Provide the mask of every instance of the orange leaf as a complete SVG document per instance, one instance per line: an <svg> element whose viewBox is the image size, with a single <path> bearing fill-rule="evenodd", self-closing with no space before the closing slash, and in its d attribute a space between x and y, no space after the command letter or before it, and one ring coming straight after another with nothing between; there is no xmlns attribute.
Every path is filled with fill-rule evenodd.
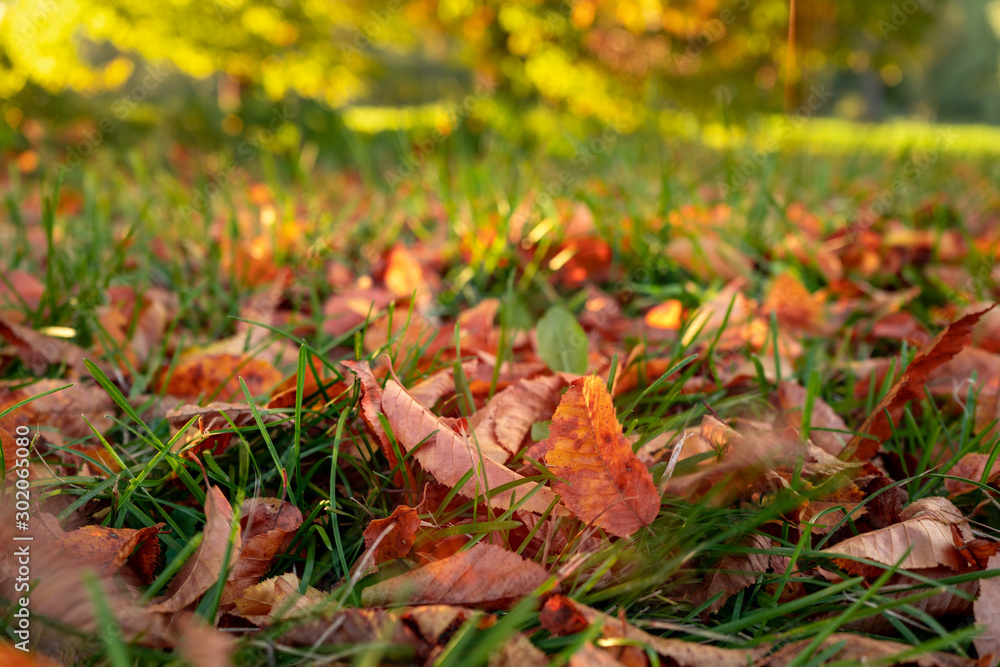
<svg viewBox="0 0 1000 667"><path fill-rule="evenodd" d="M407 451L414 451L414 456L424 468L435 476L438 481L449 486L456 486L470 469L477 472L459 490L465 497L473 498L502 485L525 479L521 476L477 451L474 442L459 435L440 419L412 398L397 381L390 379L381 393L380 407L400 445ZM539 485L532 482L525 482L488 499L491 506L506 509L510 507L512 493L516 504ZM555 498L549 489L540 488L521 505L521 509L539 513L544 512ZM360 377L365 393L373 398L377 396L377 382L367 368L367 364L342 362ZM387 437L377 424L377 408L374 401L367 407L363 406L367 420L378 434L386 447L389 443Z"/></svg>
<svg viewBox="0 0 1000 667"><path fill-rule="evenodd" d="M223 575L222 568L233 527L233 514L231 506L218 487L212 486L208 491L205 504L206 524L203 535L203 540L195 552L185 563L173 578L166 594L158 603L148 607L149 611L170 613L180 611L196 600L215 583ZM236 562L240 552L240 528L236 525L234 541L230 557L230 563Z"/></svg>
<svg viewBox="0 0 1000 667"><path fill-rule="evenodd" d="M655 306L646 313L644 320L647 325L653 328L671 330L679 330L682 323L683 305L678 299L670 299Z"/></svg>
<svg viewBox="0 0 1000 667"><path fill-rule="evenodd" d="M64 534L59 541L59 548L71 556L78 565L93 568L100 576L108 576L118 571L137 550L144 547L147 540L157 543L156 535L165 524L160 523L141 529L117 529L100 526L86 526ZM155 552L159 554L158 544Z"/></svg>
<svg viewBox="0 0 1000 667"><path fill-rule="evenodd" d="M545 461L550 471L563 481L555 482L554 488L574 514L587 523L597 525L613 535L625 537L653 521L659 511L659 497L650 473L634 454L623 433L605 384L598 376L587 376L573 381L561 401L550 426L550 437L541 443L546 450Z"/></svg>
<svg viewBox="0 0 1000 667"><path fill-rule="evenodd" d="M539 565L501 548L481 542L468 550L459 552L448 558L428 564L405 574L379 582L363 591L361 600L367 606L446 604L474 605L489 609L505 608L513 601L531 593L547 579L548 573Z"/></svg>
<svg viewBox="0 0 1000 667"><path fill-rule="evenodd" d="M891 436L893 426L886 414L887 410L891 414L910 400L920 396L923 385L931 371L952 358L969 342L973 328L982 316L995 306L985 310L969 314L950 324L917 353L903 374L892 386L887 394L879 403L873 412L857 430L858 434L850 440L845 448L855 460L867 461L875 455L883 442Z"/></svg>
<svg viewBox="0 0 1000 667"><path fill-rule="evenodd" d="M251 395L255 396L265 394L273 389L283 378L282 374L268 362L260 359L231 354L211 354L209 355L198 355L180 362L174 370L165 386L160 387L162 391L173 396L193 399L216 396L222 401L237 395L242 396L239 378L243 378Z"/></svg>
<svg viewBox="0 0 1000 667"><path fill-rule="evenodd" d="M420 525L420 519L416 510L401 504L394 509L390 516L386 518L373 520L363 533L366 545L370 549L381 538L375 549L374 560L376 564L403 557L408 554L413 545L417 530Z"/></svg>

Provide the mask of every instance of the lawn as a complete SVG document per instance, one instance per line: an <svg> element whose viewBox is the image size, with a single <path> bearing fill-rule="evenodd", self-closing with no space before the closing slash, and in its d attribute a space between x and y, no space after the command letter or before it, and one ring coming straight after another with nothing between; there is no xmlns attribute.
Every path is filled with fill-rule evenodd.
<svg viewBox="0 0 1000 667"><path fill-rule="evenodd" d="M1000 651L997 420L1000 415L1000 311L996 311L1000 205L993 129L903 126L887 141L847 124L799 119L745 134L663 115L657 126L629 136L607 128L578 140L564 134L532 151L497 134L460 132L441 142L404 133L348 134L343 155L265 148L211 152L146 140L126 150L105 145L71 164L58 154L20 155L4 176L6 218L0 225L0 424L9 510L0 526L4 543L31 535L30 594L21 591L12 549L2 552L0 575L10 604L4 618L4 660L29 660L12 646L28 640L36 664L191 664L665 665L972 664ZM15 500L27 498L31 509L22 529Z"/></svg>

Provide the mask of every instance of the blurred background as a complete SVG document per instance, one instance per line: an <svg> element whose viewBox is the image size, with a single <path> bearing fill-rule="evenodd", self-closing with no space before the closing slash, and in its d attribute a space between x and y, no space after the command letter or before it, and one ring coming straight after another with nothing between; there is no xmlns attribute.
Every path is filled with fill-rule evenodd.
<svg viewBox="0 0 1000 667"><path fill-rule="evenodd" d="M30 166L40 155L68 165L99 143L129 145L142 137L212 149L255 150L266 140L269 149L360 156L370 138L402 131L440 138L458 131L475 136L487 131L519 144L571 155L575 138L592 137L603 128L628 135L642 128L663 135L680 135L710 144L738 140L762 126L787 133L828 134L832 142L858 140L849 123L890 122L910 128L928 123L993 124L1000 122L1000 0L622 0L534 0L502 2L467 0L226 0L141 2L137 0L4 0L0 6L0 150Z"/></svg>

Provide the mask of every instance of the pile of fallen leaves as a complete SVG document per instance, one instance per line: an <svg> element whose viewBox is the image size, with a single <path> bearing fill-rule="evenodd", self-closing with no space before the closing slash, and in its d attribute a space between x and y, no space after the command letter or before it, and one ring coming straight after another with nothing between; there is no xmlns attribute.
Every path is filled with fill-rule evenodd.
<svg viewBox="0 0 1000 667"><path fill-rule="evenodd" d="M584 207L566 210L565 238L546 252L553 284L580 292L580 314L552 305L530 331L504 326L501 299L485 298L449 320L434 313L433 302L447 291L434 245L395 245L362 277L339 265L327 267L333 292L323 305L323 332L344 344L317 363L286 340L243 322L234 337L190 349L172 339L168 358L155 352L179 306L167 292L114 287L99 312L107 339L90 351L81 349L6 309L0 318L1 360L48 378L5 383L0 394L0 434L5 462L13 461L18 426L36 432L28 478L34 485L30 610L38 621L32 645L65 665L126 642L176 650L195 664L222 664L238 642L266 628L276 646L315 657L327 646L385 645L380 661L432 665L464 632L503 633L489 664L549 665L538 638L578 636L569 665L787 665L806 651L828 660L893 659L911 647L888 639L903 622L971 618L986 628L974 641L983 665L1000 659L1000 583L975 574L1000 568L1000 540L974 520L993 503L1000 469L988 448L1000 409L1000 318L990 306L939 309L943 327L934 337L905 308L913 289L881 290L863 280L887 263L917 261L936 248L941 268L956 267L961 237L938 238L898 229L861 229L822 236L802 212L802 237L790 237L775 253L821 271L828 287L811 292L791 270L773 276L758 300L750 284L754 268L719 234L694 235L682 222L665 252L692 275L727 279L724 286L697 307L670 298L629 316L626 296L600 288L621 273ZM677 525L676 507L699 505L757 511L767 518L715 563L679 553L673 578L651 584L706 622L768 574L785 580L769 587L777 605L809 598L809 579L906 602L885 613L848 614L865 602L844 597L842 630L780 641L701 635L686 626L660 625L682 638L658 636L628 621L628 606L600 610L578 600L580 590L610 589L652 567L646 540ZM322 415L300 434L306 441L336 441L345 478L378 468L392 511L364 526L364 551L322 589L302 580L303 532L337 518L310 506L288 480L316 461L275 451L269 496L220 482L220 464L247 445L270 450L300 426L303 409ZM179 567L161 556L161 536L170 535L182 505L141 516L142 529L107 525L129 494L143 493L136 466L106 437L130 432L115 425L119 416L166 421L171 435L155 459L171 462L163 484L191 494L183 510L203 512L204 522ZM953 461L944 486L950 495L909 498L903 486L917 459L891 444L907 411L928 395L960 406L973 377L980 398L972 428L984 446ZM847 363L838 371L856 378L855 397L883 396L867 414L841 414L792 375L805 356L804 340L847 330L854 341L904 342L913 356L884 355ZM699 421L668 433L636 433L625 412L667 393L705 397L757 394L756 410L722 416L707 402ZM309 322L288 306L294 276L283 269L270 275L244 307L244 319L310 336ZM16 608L18 564L6 548L0 555L3 594ZM10 282L36 308L45 291L29 274L14 272ZM971 658L935 652L906 660L923 665L978 664ZM101 498L59 493L87 478L108 482ZM150 378L149 394L124 396L140 373ZM973 492L986 498L966 513L954 503ZM252 282L250 243L236 278ZM5 514L0 542L13 545L14 520ZM726 213L718 208L685 215L703 223ZM949 444L933 443L932 462L949 460ZM5 499L14 500L13 470L8 462ZM617 549L615 562L599 566L594 556ZM909 599L914 587L949 581ZM518 229L511 245L526 248ZM348 498L364 507L373 497Z"/></svg>

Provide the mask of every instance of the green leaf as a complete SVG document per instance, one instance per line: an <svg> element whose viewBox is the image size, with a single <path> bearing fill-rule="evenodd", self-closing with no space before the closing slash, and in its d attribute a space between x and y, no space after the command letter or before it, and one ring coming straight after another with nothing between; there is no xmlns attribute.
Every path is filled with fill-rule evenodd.
<svg viewBox="0 0 1000 667"><path fill-rule="evenodd" d="M564 371L582 375L586 372L588 364L588 340L583 329L570 312L559 306L552 306L538 322L536 331L538 340L539 354L548 367L554 372Z"/></svg>

